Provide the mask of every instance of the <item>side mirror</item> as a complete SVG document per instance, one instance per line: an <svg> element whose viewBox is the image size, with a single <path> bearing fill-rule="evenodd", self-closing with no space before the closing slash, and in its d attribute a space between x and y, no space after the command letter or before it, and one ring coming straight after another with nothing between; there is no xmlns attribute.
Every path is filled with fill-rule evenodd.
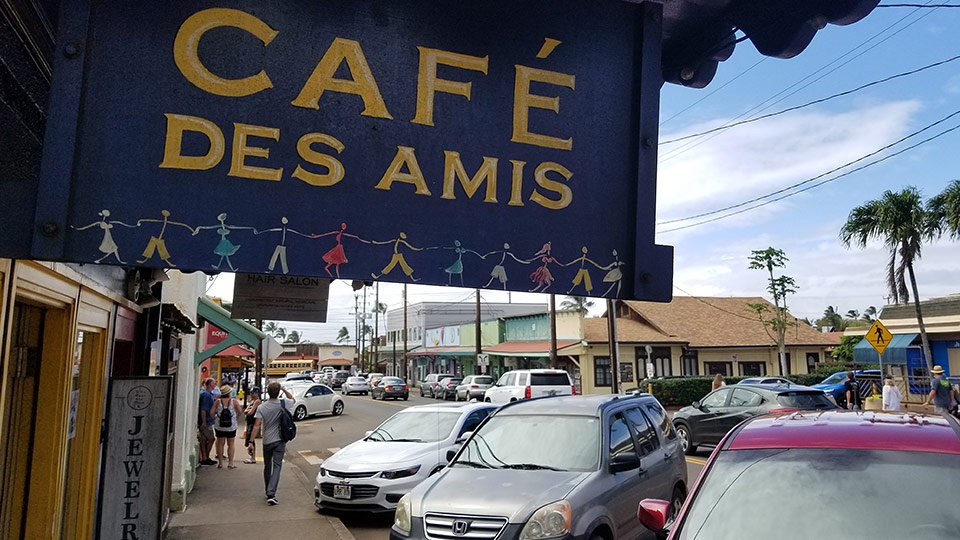
<svg viewBox="0 0 960 540"><path fill-rule="evenodd" d="M700 401L695 401L690 405L693 407L697 409L701 409L701 405Z"/></svg>
<svg viewBox="0 0 960 540"><path fill-rule="evenodd" d="M609 468L611 473L616 473L640 468L641 464L640 458L633 452L626 452L618 455L611 459Z"/></svg>
<svg viewBox="0 0 960 540"><path fill-rule="evenodd" d="M670 515L671 503L667 501L655 499L644 499L639 504L637 514L639 521L647 528L655 533L658 538L665 538L667 533L666 526Z"/></svg>
<svg viewBox="0 0 960 540"><path fill-rule="evenodd" d="M456 439L455 444L463 444L473 433L472 429L471 431L467 431L462 434Z"/></svg>
<svg viewBox="0 0 960 540"><path fill-rule="evenodd" d="M367 431L366 431L364 435L364 438L367 438L374 432L371 430Z"/></svg>
<svg viewBox="0 0 960 540"><path fill-rule="evenodd" d="M455 449L451 449L447 451L446 455L446 459L447 463L451 462L454 457L456 456L457 450Z"/></svg>

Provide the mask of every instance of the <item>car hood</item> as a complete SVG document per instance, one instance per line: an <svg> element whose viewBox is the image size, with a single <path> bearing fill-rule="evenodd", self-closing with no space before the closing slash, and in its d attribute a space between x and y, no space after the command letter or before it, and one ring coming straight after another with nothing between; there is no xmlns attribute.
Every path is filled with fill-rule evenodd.
<svg viewBox="0 0 960 540"><path fill-rule="evenodd" d="M495 516L506 516L511 523L525 522L532 513L543 505L566 498L590 473L537 470L529 471L498 469L447 468L416 487L411 502L412 515L422 517L425 512L433 512Z"/></svg>
<svg viewBox="0 0 960 540"><path fill-rule="evenodd" d="M446 462L446 446L453 446L448 443L444 445L437 442L426 443L406 442L396 442L361 440L350 444L338 451L324 462L323 468L344 472L363 472L397 468L414 461L418 461L426 455L436 455L437 461Z"/></svg>

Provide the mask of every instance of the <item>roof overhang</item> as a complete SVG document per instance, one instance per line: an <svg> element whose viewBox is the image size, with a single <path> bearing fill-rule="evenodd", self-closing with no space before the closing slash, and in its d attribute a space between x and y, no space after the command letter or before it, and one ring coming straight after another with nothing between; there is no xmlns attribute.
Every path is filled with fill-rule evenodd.
<svg viewBox="0 0 960 540"><path fill-rule="evenodd" d="M198 352L195 357L195 364L199 364L205 360L225 350L233 345L244 345L254 349L268 336L251 325L239 320L231 319L230 313L207 297L203 296L198 298L197 313L201 319L211 322L227 333L227 338L203 351Z"/></svg>

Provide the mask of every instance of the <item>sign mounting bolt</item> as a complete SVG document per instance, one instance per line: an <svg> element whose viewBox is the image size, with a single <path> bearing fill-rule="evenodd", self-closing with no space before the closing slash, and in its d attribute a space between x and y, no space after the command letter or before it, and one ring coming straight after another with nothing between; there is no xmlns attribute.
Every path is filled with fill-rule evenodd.
<svg viewBox="0 0 960 540"><path fill-rule="evenodd" d="M72 59L77 57L81 53L79 48L76 44L67 44L64 48L64 53L66 57Z"/></svg>

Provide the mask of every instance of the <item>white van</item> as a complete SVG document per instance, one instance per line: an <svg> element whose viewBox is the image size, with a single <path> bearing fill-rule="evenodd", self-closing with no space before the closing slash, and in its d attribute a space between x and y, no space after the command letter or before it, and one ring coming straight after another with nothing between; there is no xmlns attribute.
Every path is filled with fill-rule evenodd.
<svg viewBox="0 0 960 540"><path fill-rule="evenodd" d="M576 395L576 391L571 378L565 370L553 369L531 369L527 370L516 370L505 373L496 384L487 389L484 394L484 402L497 403L501 404L529 398L562 395Z"/></svg>

